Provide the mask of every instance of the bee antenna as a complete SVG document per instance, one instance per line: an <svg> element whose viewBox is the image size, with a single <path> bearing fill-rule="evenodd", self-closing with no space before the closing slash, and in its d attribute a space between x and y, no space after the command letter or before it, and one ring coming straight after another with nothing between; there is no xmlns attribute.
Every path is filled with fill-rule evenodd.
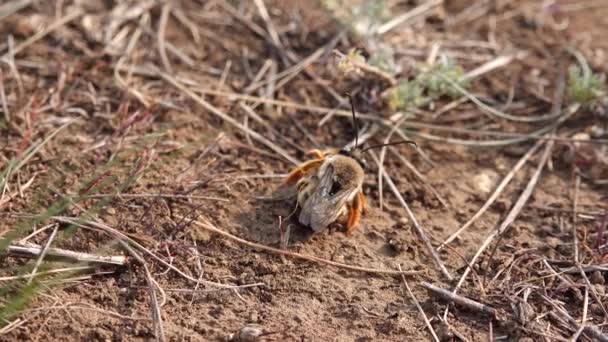
<svg viewBox="0 0 608 342"><path fill-rule="evenodd" d="M404 141L399 141L395 142L382 144L376 145L369 147L366 148L360 151L362 152L360 153L373 149L387 146L391 146L403 144L411 144L415 146L416 148L418 147L416 143L414 141L408 140L402 140Z"/></svg>
<svg viewBox="0 0 608 342"><path fill-rule="evenodd" d="M358 146L358 139L359 131L358 124L355 112L355 108L353 98L349 92L344 95L348 96L348 97L350 101L351 109L355 131L355 144L353 148L354 151Z"/></svg>

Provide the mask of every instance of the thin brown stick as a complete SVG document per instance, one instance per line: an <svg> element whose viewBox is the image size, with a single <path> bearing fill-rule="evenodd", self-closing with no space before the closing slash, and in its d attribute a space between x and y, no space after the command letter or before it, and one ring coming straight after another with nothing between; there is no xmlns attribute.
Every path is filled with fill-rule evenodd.
<svg viewBox="0 0 608 342"><path fill-rule="evenodd" d="M480 313L491 315L495 319L497 316L497 310L487 305L483 304L462 296L456 294L448 290L440 288L424 281L419 284L426 289L448 301L453 302L457 304Z"/></svg>
<svg viewBox="0 0 608 342"><path fill-rule="evenodd" d="M402 280L410 297L416 306L418 310L422 316L425 323L429 331L433 337L436 342L440 341L430 322L423 309L420 305L419 302L411 290L407 281L405 277L402 274ZM398 267L400 271L402 271L401 266L399 263Z"/></svg>
<svg viewBox="0 0 608 342"><path fill-rule="evenodd" d="M252 248L263 250L274 254L283 255L290 257L308 261L332 266L343 269L360 272L376 274L397 275L413 275L420 274L420 271L400 271L370 268L350 265L336 262L317 257L297 253L275 248L249 241L233 235L216 227L207 221L202 222L195 220L190 221L199 227L222 236L228 239ZM178 218L185 219L184 217L177 216Z"/></svg>
<svg viewBox="0 0 608 342"><path fill-rule="evenodd" d="M430 254L435 264L446 278L451 281L453 278L439 257L426 234L422 228L417 221L413 213L399 192L392 179L384 169L382 175L386 181L389 187L400 203L404 207L411 222L419 237L423 242ZM377 156L372 151L368 151L378 166L380 168L380 163Z"/></svg>
<svg viewBox="0 0 608 342"><path fill-rule="evenodd" d="M46 256L74 262L78 262L95 264L116 265L121 266L126 264L127 258L124 256L119 255L115 256L102 256L56 248L48 248L46 252ZM12 256L26 257L30 258L35 257L40 257L44 249L43 247L29 243L23 246L13 245L8 246L7 253Z"/></svg>
<svg viewBox="0 0 608 342"><path fill-rule="evenodd" d="M436 250L440 250L443 246L448 244L458 237L462 232L470 227L476 220L482 216L485 212L494 202L496 200L518 171L523 167L526 162L542 145L545 141L540 140L525 154L520 159L503 179L483 205L467 222L448 237Z"/></svg>

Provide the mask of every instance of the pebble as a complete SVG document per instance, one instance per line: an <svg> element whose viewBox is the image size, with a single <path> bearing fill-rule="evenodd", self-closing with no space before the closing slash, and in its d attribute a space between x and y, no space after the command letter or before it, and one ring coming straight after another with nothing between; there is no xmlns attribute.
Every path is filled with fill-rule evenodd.
<svg viewBox="0 0 608 342"><path fill-rule="evenodd" d="M589 279L592 284L597 284L604 285L605 283L605 279L601 272L599 271L595 271L590 275Z"/></svg>
<svg viewBox="0 0 608 342"><path fill-rule="evenodd" d="M600 284L596 284L594 285L596 292L599 294L597 295L604 296L605 294L605 289L604 285Z"/></svg>

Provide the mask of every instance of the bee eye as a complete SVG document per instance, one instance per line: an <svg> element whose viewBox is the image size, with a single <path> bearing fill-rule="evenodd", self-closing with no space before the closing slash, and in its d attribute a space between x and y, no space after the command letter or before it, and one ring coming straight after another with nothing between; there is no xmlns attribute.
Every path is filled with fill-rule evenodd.
<svg viewBox="0 0 608 342"><path fill-rule="evenodd" d="M342 185L339 182L335 181L332 184L332 186L329 193L330 196L334 196L337 193L342 189Z"/></svg>

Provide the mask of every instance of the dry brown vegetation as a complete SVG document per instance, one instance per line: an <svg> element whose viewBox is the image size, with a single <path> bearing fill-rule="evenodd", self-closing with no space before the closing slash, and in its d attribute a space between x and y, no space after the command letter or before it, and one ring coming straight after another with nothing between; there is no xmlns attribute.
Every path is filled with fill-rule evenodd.
<svg viewBox="0 0 608 342"><path fill-rule="evenodd" d="M0 162L1 340L123 340L410 341L499 341L608 340L606 287L608 148L605 75L608 64L608 5L603 1L500 1L385 0L365 6L359 1L299 1L9 0L0 4ZM334 228L316 235L289 217L294 203L266 199L310 148L343 147L355 136L346 91L354 95L365 144L412 138L420 148L398 145L369 152L364 188L370 208L350 238Z"/></svg>

